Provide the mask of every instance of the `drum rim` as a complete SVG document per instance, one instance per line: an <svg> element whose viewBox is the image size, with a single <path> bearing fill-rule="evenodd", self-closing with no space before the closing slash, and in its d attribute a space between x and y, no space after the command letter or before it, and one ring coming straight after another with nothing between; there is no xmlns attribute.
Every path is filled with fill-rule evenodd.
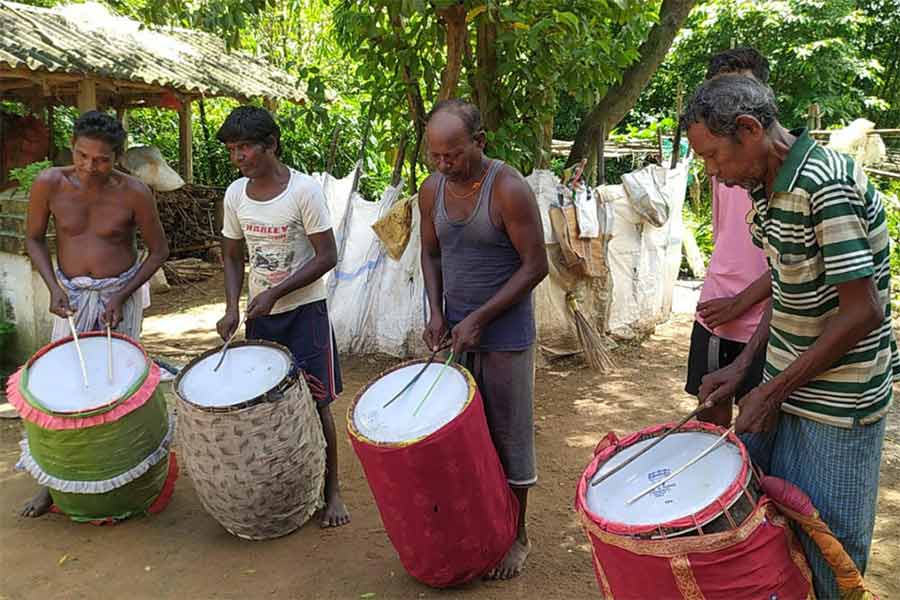
<svg viewBox="0 0 900 600"><path fill-rule="evenodd" d="M181 369L173 382L173 389L177 398L192 408L209 413L229 413L248 408L266 402L273 402L282 399L284 393L300 379L299 375L301 370L297 366L293 354L286 346L269 340L257 339L234 341L229 345L229 349L247 346L266 346L283 352L289 359L290 367L287 374L274 386L265 392L240 403L227 406L206 406L195 403L183 396L181 392L181 383L185 375L195 366L207 358L219 352L224 345L217 346L204 352L193 359Z"/></svg>
<svg viewBox="0 0 900 600"><path fill-rule="evenodd" d="M421 365L427 363L427 359L413 359L401 363L383 371L370 380L366 384L354 397L347 410L347 428L350 436L360 442L383 448L404 448L418 443L439 434L449 426L469 409L475 397L477 386L473 376L466 368L454 361L447 363L464 377L468 387L468 396L458 415L433 432L413 439L400 442L385 442L373 440L364 435L356 428L353 417L356 406L366 392L378 381L390 374L403 368L414 365Z"/></svg>
<svg viewBox="0 0 900 600"><path fill-rule="evenodd" d="M144 358L145 369L137 379L121 396L101 405L82 410L62 411L49 409L32 394L28 387L30 376L30 371L35 362L57 347L73 341L73 337L69 336L62 338L43 347L28 360L22 369L22 373L18 385L20 395L34 408L48 415L66 418L88 418L106 413L113 409L136 394L147 381L151 371L151 360L145 349L137 342L129 337L116 332L111 332L111 337L127 342L139 350ZM79 334L79 339L95 337L105 337L107 333L100 331L93 331Z"/></svg>
<svg viewBox="0 0 900 600"><path fill-rule="evenodd" d="M637 440L625 446L620 438L613 446L620 446L601 463L600 459L606 448L597 451L580 478L576 493L576 503L585 514L599 528L613 535L635 536L665 529L696 529L696 523L701 523L701 527L712 520L704 517L695 518L720 505L731 506L741 495L743 490L742 486L748 479L753 468L746 447L735 433L731 432L727 439L738 447L742 460L741 470L721 495L711 501L708 505L693 513L665 522L643 525L631 525L603 518L592 511L587 503L587 491L591 481L602 465L618 453L636 443L643 440L658 437L675 425L674 422L643 428L623 439L636 435L640 436ZM684 425L679 431L684 432L696 431L720 435L725 432L725 428L709 423L695 421ZM694 517L694 523L681 527L674 524Z"/></svg>

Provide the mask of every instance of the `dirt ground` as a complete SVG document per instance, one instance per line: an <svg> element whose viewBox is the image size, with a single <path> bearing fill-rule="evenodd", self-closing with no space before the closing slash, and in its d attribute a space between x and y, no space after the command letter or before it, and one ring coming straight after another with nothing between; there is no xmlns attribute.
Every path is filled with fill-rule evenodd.
<svg viewBox="0 0 900 600"><path fill-rule="evenodd" d="M572 508L575 485L597 441L608 431L627 433L648 425L671 421L693 408L693 401L682 391L691 320L685 312L663 325L641 346L622 348L615 353L619 368L611 375L592 374L575 361L555 365L538 371L536 395L536 431L540 482L529 499L529 526L535 548L524 575L510 582L474 583L457 590L439 591L422 586L405 573L385 533L361 469L343 429L348 403L357 390L392 362L390 358L344 357L345 392L334 406L340 441L340 474L345 497L353 518L351 525L335 530L320 530L313 521L285 538L263 542L242 541L228 534L201 508L189 478L182 471L172 503L162 514L106 527L73 524L57 514L34 520L17 517L18 508L36 490L30 475L12 470L18 456L19 422L0 421L0 582L0 599L39 598L169 598L190 599L223 598L357 599L476 598L496 600L516 598L564 599L598 597L589 548ZM216 278L201 285L184 286L157 297L145 323L144 343L152 354L179 365L215 344L214 326L224 307L220 302L221 281ZM885 447L875 539L867 580L883 599L900 598L900 580L896 569L900 555L900 410L891 412Z"/></svg>

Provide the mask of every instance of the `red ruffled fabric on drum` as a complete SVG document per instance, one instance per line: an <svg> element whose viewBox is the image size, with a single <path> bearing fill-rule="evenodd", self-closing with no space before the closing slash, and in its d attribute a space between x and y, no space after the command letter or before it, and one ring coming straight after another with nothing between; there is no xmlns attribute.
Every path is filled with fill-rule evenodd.
<svg viewBox="0 0 900 600"><path fill-rule="evenodd" d="M351 432L351 441L364 470L387 533L408 573L422 582L434 587L447 587L461 584L482 576L500 562L514 541L517 527L518 504L507 483L503 469L489 435L480 394L476 390L473 399L457 418L424 439L405 446L374 444Z"/></svg>

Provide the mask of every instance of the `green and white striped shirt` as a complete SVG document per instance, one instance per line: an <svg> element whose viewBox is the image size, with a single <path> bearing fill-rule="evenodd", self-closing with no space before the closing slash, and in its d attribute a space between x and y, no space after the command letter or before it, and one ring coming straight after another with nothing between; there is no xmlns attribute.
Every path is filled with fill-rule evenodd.
<svg viewBox="0 0 900 600"><path fill-rule="evenodd" d="M839 308L838 284L872 276L885 315L882 323L825 372L792 393L782 406L783 411L828 424L845 427L877 421L891 406L893 380L900 375L900 360L891 327L889 237L881 194L869 182L862 168L847 156L825 148L813 141L805 130L791 131L797 138L776 177L772 196L768 198L762 185L752 193L754 208L748 217L754 242L766 252L772 272L772 313L764 379L773 379L816 341Z"/></svg>

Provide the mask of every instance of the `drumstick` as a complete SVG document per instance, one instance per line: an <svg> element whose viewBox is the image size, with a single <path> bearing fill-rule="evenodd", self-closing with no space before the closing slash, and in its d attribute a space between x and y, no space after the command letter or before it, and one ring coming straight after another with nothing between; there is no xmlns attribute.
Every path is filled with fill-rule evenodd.
<svg viewBox="0 0 900 600"><path fill-rule="evenodd" d="M710 453L723 443L727 436L735 430L733 425L721 435L712 445L688 462L665 478L653 484L646 489L627 501L628 506L632 504L642 497L666 483L697 462Z"/></svg>
<svg viewBox="0 0 900 600"><path fill-rule="evenodd" d="M86 369L86 364L80 345L73 318L70 314L67 319L79 359L81 369L85 388L89 387L88 377Z"/></svg>
<svg viewBox="0 0 900 600"><path fill-rule="evenodd" d="M454 358L454 352L451 351L447 360L444 364L439 373L414 411L412 416L416 416L440 380Z"/></svg>
<svg viewBox="0 0 900 600"><path fill-rule="evenodd" d="M597 485L614 474L618 472L657 445L670 435L678 430L690 420L706 408L705 403L700 405L684 417L672 428L667 431L661 436L658 437L649 444L627 459L591 482L592 487Z"/></svg>
<svg viewBox="0 0 900 600"><path fill-rule="evenodd" d="M112 345L111 336L111 327L107 324L106 330L107 334L108 360L108 379L111 384L114 380L113 367Z"/></svg>
<svg viewBox="0 0 900 600"><path fill-rule="evenodd" d="M410 381L392 398L388 402L384 404L382 408L386 408L406 393L410 389L411 389L421 376L433 362L439 352L445 349L443 342L448 332L445 332L440 339L438 347L434 350L426 363Z"/></svg>
<svg viewBox="0 0 900 600"><path fill-rule="evenodd" d="M238 325L229 337L225 343L222 349L220 354L220 358L213 370L213 372L217 372L221 366L223 362L227 351L230 344L241 327L244 323L246 319L247 314L246 312L241 319Z"/></svg>

